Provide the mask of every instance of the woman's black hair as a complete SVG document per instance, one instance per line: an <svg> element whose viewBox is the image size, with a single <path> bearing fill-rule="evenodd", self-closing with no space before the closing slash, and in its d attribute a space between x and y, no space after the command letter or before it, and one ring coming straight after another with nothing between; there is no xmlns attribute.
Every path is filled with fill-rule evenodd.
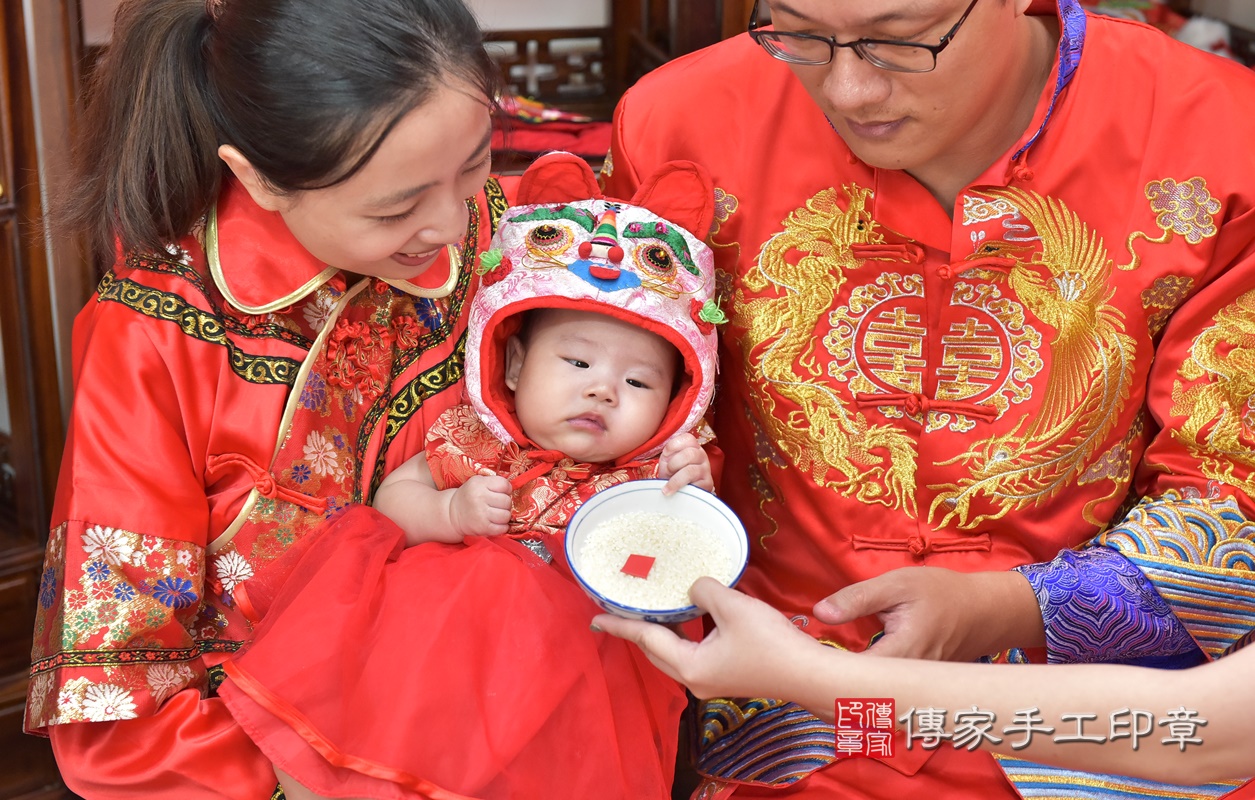
<svg viewBox="0 0 1255 800"><path fill-rule="evenodd" d="M113 38L94 75L80 127L74 174L60 202L59 226L86 234L94 256L111 260L117 242L126 251L157 251L186 234L216 199L226 167L216 153L222 143L236 147L272 188L283 193L326 187L349 178L366 163L395 124L440 87L459 80L491 101L497 88L497 69L483 48L480 27L461 0L124 0L117 13Z"/></svg>

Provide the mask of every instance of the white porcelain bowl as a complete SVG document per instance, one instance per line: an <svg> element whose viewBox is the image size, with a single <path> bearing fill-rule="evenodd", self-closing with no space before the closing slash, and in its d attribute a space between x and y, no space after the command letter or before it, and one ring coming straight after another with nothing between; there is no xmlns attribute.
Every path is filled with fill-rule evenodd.
<svg viewBox="0 0 1255 800"><path fill-rule="evenodd" d="M711 493L687 485L675 494L665 497L661 491L666 482L660 479L645 479L620 484L596 493L574 514L565 535L565 554L577 581L598 606L609 613L624 617L662 623L681 622L699 617L703 612L694 605L689 604L676 608L639 608L619 603L603 595L593 588L581 573L579 558L585 538L603 522L630 512L643 512L667 515L698 525L713 533L727 549L734 566L730 586L735 586L743 573L748 560L748 540L742 523L728 506Z"/></svg>

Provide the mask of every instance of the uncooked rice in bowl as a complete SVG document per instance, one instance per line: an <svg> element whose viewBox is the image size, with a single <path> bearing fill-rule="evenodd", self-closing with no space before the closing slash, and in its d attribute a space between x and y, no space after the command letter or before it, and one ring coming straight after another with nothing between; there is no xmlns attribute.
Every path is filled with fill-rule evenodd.
<svg viewBox="0 0 1255 800"><path fill-rule="evenodd" d="M710 576L726 585L732 580L736 566L733 559L716 534L693 522L654 512L630 512L607 519L587 534L578 555L580 574L593 589L609 600L620 605L649 610L676 609L691 605L687 590L698 577ZM651 556L656 559L647 577L639 578L620 571L632 554Z"/></svg>

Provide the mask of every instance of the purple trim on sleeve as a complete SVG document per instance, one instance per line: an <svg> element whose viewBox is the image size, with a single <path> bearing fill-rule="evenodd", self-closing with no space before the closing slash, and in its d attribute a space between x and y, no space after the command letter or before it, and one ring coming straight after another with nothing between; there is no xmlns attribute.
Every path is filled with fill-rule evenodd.
<svg viewBox="0 0 1255 800"><path fill-rule="evenodd" d="M1041 124L1030 140L1026 143L1013 155L1012 160L1019 159L1022 154L1033 146L1042 135L1052 115L1061 94L1071 80L1079 65L1086 37L1087 21L1084 9L1077 0L1060 0L1058 12L1060 19L1060 38L1058 49L1059 66L1056 83L1047 112Z"/></svg>
<svg viewBox="0 0 1255 800"><path fill-rule="evenodd" d="M1190 654L1198 648L1184 627L1140 570L1126 558L1110 548L1098 546L1076 551L1064 551L1052 561L1018 567L1017 571L1028 579L1037 596L1045 626L1049 663L1116 662Z"/></svg>

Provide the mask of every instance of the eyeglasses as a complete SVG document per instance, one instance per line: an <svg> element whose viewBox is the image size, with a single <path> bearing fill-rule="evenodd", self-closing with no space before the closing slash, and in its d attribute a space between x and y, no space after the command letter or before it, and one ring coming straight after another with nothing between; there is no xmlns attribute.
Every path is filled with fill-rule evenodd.
<svg viewBox="0 0 1255 800"><path fill-rule="evenodd" d="M905 41L863 38L844 43L836 41L835 37L825 37L809 34L780 32L760 29L758 21L759 0L755 0L748 28L749 35L769 54L775 58L793 64L815 66L830 64L837 48L850 48L862 59L879 68L895 72L920 73L932 71L936 65L937 55L947 47L978 1L972 0L960 18L935 46Z"/></svg>

